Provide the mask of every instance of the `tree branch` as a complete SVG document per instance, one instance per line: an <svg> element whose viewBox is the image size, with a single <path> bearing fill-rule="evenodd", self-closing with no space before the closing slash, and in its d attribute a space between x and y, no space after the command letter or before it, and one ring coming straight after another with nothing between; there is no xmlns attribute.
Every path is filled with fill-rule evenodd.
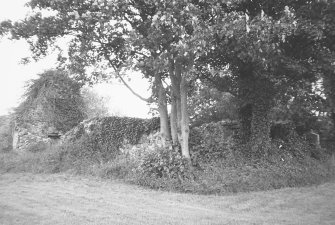
<svg viewBox="0 0 335 225"><path fill-rule="evenodd" d="M143 97L134 91L127 83L123 78L117 69L113 64L112 66L115 71L116 75L121 81L131 92L133 94L137 97L143 101L147 102L148 103L152 103L153 101L152 97L146 98Z"/></svg>
<svg viewBox="0 0 335 225"><path fill-rule="evenodd" d="M134 91L127 83L123 78L119 71L113 63L111 59L110 59L108 54L104 51L104 56L105 58L110 64L113 68L117 77L118 77L121 81L131 92L133 94L137 97L143 101L148 102L146 103L151 103L153 102L153 98L152 97L146 98L143 97ZM99 38L98 41L101 45L104 48L103 44Z"/></svg>

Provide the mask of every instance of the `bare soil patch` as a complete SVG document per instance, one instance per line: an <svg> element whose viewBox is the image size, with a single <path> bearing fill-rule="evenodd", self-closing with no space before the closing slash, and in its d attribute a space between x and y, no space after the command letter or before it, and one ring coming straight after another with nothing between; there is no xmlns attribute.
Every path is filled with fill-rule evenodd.
<svg viewBox="0 0 335 225"><path fill-rule="evenodd" d="M335 183L331 182L317 186L302 188L289 188L278 190L262 192L244 193L228 196L205 196L163 192L144 189L140 187L123 184L115 181L110 181L59 174L55 175L33 174L22 173L22 174L6 173L0 175L0 225L21 225L25 224L43 225L60 225L67 224L76 225L95 224L99 225L110 224L200 224L232 224L237 225L264 224L311 225L320 224L335 225Z"/></svg>

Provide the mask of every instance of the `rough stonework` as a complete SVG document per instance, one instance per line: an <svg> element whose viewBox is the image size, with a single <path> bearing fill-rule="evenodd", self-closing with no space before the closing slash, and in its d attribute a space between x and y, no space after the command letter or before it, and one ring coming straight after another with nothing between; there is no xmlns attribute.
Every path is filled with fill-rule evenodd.
<svg viewBox="0 0 335 225"><path fill-rule="evenodd" d="M124 144L122 148L120 150L122 154L126 154L132 158L144 158L140 156L156 151L159 148L165 147L166 143L165 141L160 134L160 132L156 132L148 135L143 135L140 140L138 144L134 145L128 144Z"/></svg>
<svg viewBox="0 0 335 225"><path fill-rule="evenodd" d="M48 137L48 132L53 128L46 129L44 124L43 123L39 123L31 124L33 123L28 123L23 125L19 124L15 124L15 125L13 129L13 150L19 152L24 152L30 150L34 151L34 147L38 145L44 145L44 146L53 144L55 141L49 138Z"/></svg>
<svg viewBox="0 0 335 225"><path fill-rule="evenodd" d="M94 118L86 120L85 120L81 122L75 127L66 133L61 137L61 142L73 141L78 139L82 137L84 135L89 135L95 130L99 130L99 126L100 128L102 125L102 123L100 119L98 118Z"/></svg>

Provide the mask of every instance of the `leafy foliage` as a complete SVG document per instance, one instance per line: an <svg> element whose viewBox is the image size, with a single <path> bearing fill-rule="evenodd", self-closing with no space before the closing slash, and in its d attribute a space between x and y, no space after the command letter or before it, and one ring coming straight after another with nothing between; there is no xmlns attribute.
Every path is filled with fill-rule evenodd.
<svg viewBox="0 0 335 225"><path fill-rule="evenodd" d="M290 87L284 95L277 99L276 106L271 109L270 115L270 119L276 123L289 123L293 124L295 128L299 135L303 135L312 129L319 130L317 123L317 120L322 119L328 110L327 104L322 92L318 87L321 85L318 83L312 83L298 82L294 87Z"/></svg>
<svg viewBox="0 0 335 225"><path fill-rule="evenodd" d="M161 148L144 156L141 163L139 167L139 171L142 175L150 177L164 178L175 179L179 179L181 180L186 178L189 174L190 170L190 166L189 161L181 156L179 152L176 151L169 148Z"/></svg>
<svg viewBox="0 0 335 225"><path fill-rule="evenodd" d="M239 108L242 131L241 138L254 143L253 151L260 151L266 154L270 139L269 137L270 131L269 113L279 96L286 96L291 87L295 88L297 83L302 82L309 83L318 79L317 73L324 74L318 65L321 58L329 67L334 56L329 47L324 47L323 39L328 39L328 35L324 32L321 24L325 25L325 19L334 3L323 1L301 1L297 2L287 1L241 1L225 2L221 4L216 1L209 1L207 10L213 20L203 20L203 32L207 32L205 50L196 62L196 67L200 77L209 81L215 86L223 83L221 89L235 92L239 102ZM233 85L227 85L227 77ZM227 68L231 73L226 73Z"/></svg>
<svg viewBox="0 0 335 225"><path fill-rule="evenodd" d="M232 94L225 92L221 92L214 88L209 87L204 85L200 85L196 90L192 91L188 100L188 109L190 117L191 125L193 127L199 126L205 123L217 122L224 120L237 120L237 105L236 98Z"/></svg>

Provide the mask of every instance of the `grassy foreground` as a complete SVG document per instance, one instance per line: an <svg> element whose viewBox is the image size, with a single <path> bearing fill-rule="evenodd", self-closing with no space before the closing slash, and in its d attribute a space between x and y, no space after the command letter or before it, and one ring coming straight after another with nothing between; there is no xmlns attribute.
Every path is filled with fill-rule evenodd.
<svg viewBox="0 0 335 225"><path fill-rule="evenodd" d="M237 151L233 154L228 154L215 160L197 160L194 166L187 166L182 159L164 149L159 149L155 152L142 153L136 156L125 154L117 155L113 154L109 156L100 150L89 148L81 142L52 147L43 151L20 154L13 152L0 152L0 172L58 173L62 172L99 177L109 179L117 179L125 182L162 190L203 194L220 194L266 190L290 187L299 187L322 183L334 179L335 175L335 158L325 153L318 160L303 153L299 155L283 151L272 154L265 159L257 159L244 156Z"/></svg>
<svg viewBox="0 0 335 225"><path fill-rule="evenodd" d="M287 188L262 192L242 193L225 196L208 196L157 191L146 189L133 185L129 185L104 179L88 178L81 176L74 176L67 174L42 174L20 173L6 173L0 175L0 225L24 225L28 224L41 225L62 225L66 224L77 225L108 225L112 224L127 225L163 225L167 224L182 225L261 225L273 224L280 225L326 225L335 224L334 206L335 202L335 183L331 182L316 186L301 188Z"/></svg>

